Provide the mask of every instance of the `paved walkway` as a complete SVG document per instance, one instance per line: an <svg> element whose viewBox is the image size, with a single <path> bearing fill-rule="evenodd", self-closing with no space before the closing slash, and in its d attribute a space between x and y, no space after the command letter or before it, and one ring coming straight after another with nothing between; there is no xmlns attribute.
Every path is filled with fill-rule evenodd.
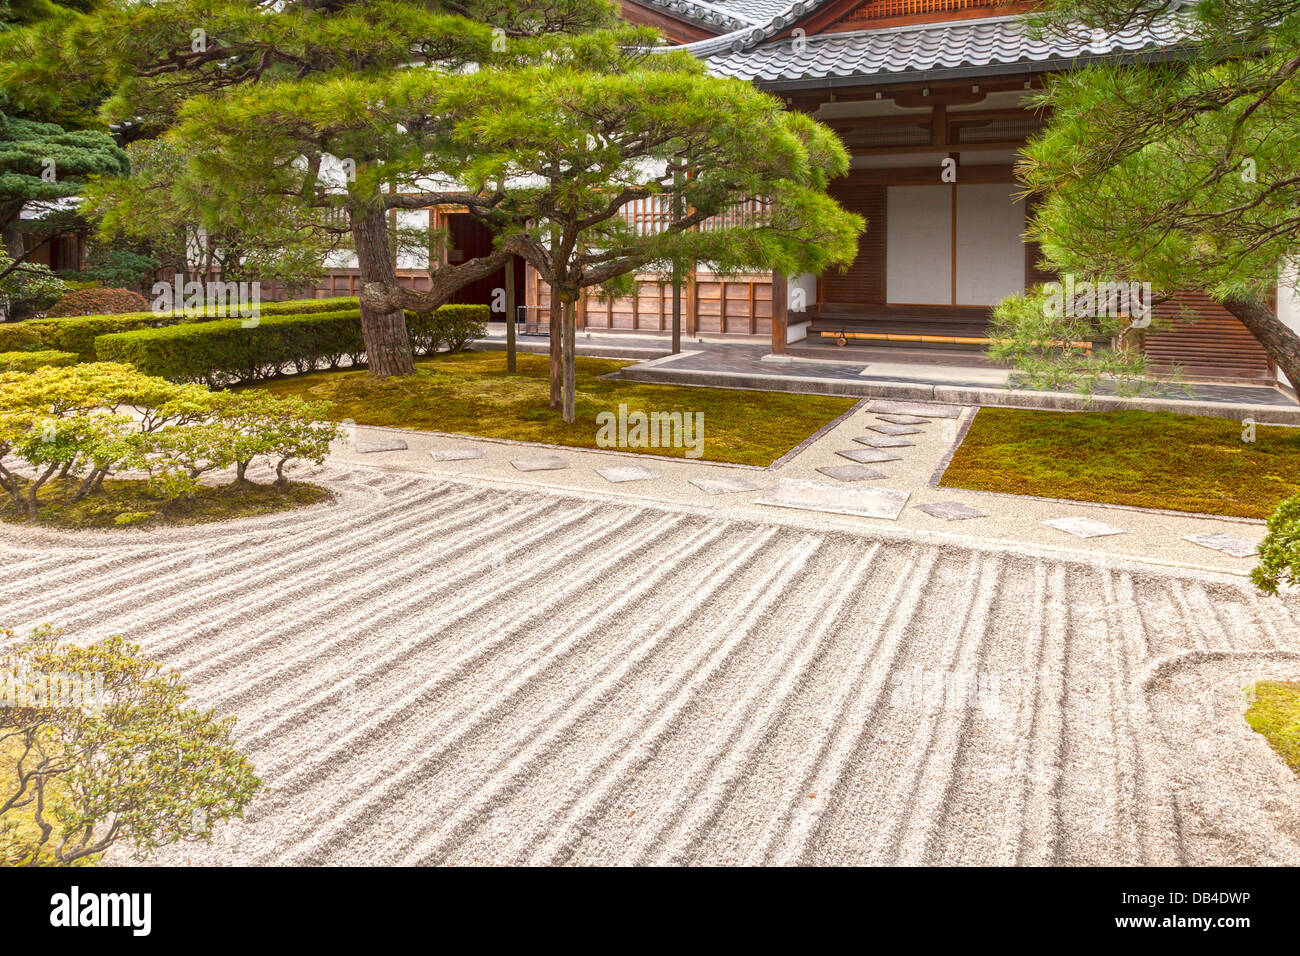
<svg viewBox="0 0 1300 956"><path fill-rule="evenodd" d="M1189 383L1186 389L1168 389L1161 394L1133 399L1122 398L1103 385L1090 402L1075 393L1036 391L1009 387L1010 373L973 355L938 352L931 356L904 349L846 348L835 361L797 355L773 356L768 345L753 340L683 339L683 352L672 356L663 336L590 332L577 336L578 353L602 357L627 357L639 363L618 373L616 377L638 381L802 392L1002 406L1103 410L1134 408L1239 418L1252 417L1256 422L1300 425L1300 407L1291 396L1270 385ZM546 352L548 340L541 335L520 338L521 350ZM478 347L504 348L504 334L495 330Z"/></svg>
<svg viewBox="0 0 1300 956"><path fill-rule="evenodd" d="M785 515L796 522L804 514L845 529L1046 546L1081 552L1098 562L1123 557L1246 574L1254 565L1253 550L1266 531L1261 521L1200 516L941 488L933 484L975 407L866 400L770 469L658 457L629 452L552 447L393 429L357 427L354 444L341 444L330 458L337 463L374 465L410 472L485 480L503 487L527 486L588 492L612 499L688 505L735 517Z"/></svg>

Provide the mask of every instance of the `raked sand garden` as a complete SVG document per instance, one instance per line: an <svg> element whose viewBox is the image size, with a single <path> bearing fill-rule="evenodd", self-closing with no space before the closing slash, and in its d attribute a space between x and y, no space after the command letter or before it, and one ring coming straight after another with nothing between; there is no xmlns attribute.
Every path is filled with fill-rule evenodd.
<svg viewBox="0 0 1300 956"><path fill-rule="evenodd" d="M293 512L203 526L78 534L4 525L0 615L15 629L50 620L81 639L124 633L185 675L195 702L238 717L237 734L266 785L245 818L220 829L213 843L167 847L153 858L159 863L1041 863L1300 864L1300 780L1244 721L1244 687L1256 679L1300 680L1300 603L1261 596L1238 576L1095 559L1031 545L966 542L845 528L830 516L772 510L762 521L699 509L331 463L295 471L335 491L336 501Z"/></svg>

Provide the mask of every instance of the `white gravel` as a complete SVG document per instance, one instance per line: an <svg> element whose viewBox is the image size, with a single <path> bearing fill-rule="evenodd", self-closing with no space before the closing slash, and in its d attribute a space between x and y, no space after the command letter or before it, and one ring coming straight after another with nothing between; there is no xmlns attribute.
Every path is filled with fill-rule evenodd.
<svg viewBox="0 0 1300 956"><path fill-rule="evenodd" d="M1244 723L1242 686L1257 678L1300 679L1300 602L1259 597L1241 579L994 544L970 547L899 533L850 532L802 514L751 520L697 510L335 466L325 473L341 500L303 512L191 529L70 536L3 527L0 625L21 628L49 620L80 641L121 631L185 675L197 702L239 716L239 733L266 785L244 822L224 827L212 844L167 848L156 862L213 864L396 863L1300 863L1300 782Z"/></svg>

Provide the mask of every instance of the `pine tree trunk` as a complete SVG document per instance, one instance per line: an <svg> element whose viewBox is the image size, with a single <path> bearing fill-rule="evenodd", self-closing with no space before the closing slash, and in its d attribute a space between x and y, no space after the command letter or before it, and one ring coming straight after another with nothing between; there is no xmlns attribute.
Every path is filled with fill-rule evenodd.
<svg viewBox="0 0 1300 956"><path fill-rule="evenodd" d="M562 376L562 365L561 302L557 292L552 285L548 324L549 354L549 381L550 387L549 404L552 409L561 408Z"/></svg>
<svg viewBox="0 0 1300 956"><path fill-rule="evenodd" d="M361 327L370 376L379 377L413 375L415 371L412 352L403 311L378 313L362 304L361 309ZM352 209L352 229L360 276L359 281L363 287L369 282L396 283L396 277L393 269L388 232L388 222L382 205L373 205Z"/></svg>
<svg viewBox="0 0 1300 956"><path fill-rule="evenodd" d="M566 424L576 423L576 381L575 370L576 302L570 299L564 302L563 333L563 419Z"/></svg>
<svg viewBox="0 0 1300 956"><path fill-rule="evenodd" d="M1300 336L1281 321L1273 311L1264 305L1250 300L1231 297L1222 302L1225 308L1241 321L1260 343L1287 377L1292 387L1300 394Z"/></svg>
<svg viewBox="0 0 1300 956"><path fill-rule="evenodd" d="M515 373L517 364L516 355L516 294L514 260L512 256L506 263L505 280L506 335L507 369L508 373Z"/></svg>

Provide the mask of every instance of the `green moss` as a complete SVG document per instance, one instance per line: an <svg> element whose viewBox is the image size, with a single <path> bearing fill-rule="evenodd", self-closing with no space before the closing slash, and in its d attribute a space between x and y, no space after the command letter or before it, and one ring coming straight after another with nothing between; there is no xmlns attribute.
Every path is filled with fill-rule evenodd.
<svg viewBox="0 0 1300 956"><path fill-rule="evenodd" d="M1251 518L1266 518L1281 501L1300 492L1300 429L1257 425L1254 443L1242 441L1243 427L1239 421L1159 412L1128 411L1081 413L981 408L940 482L941 486Z"/></svg>
<svg viewBox="0 0 1300 956"><path fill-rule="evenodd" d="M596 415L625 403L630 411L704 412L704 460L766 466L854 405L855 399L664 385L605 380L599 377L631 363L578 356L575 366L577 422L565 426L559 411L549 408L548 356L520 353L516 374L506 373L503 352L466 352L443 355L417 363L417 376L376 380L363 371L328 372L290 378L257 386L273 394L331 401L335 420L350 419L360 425L397 427L579 447L596 447ZM686 449L678 448L626 449L682 458Z"/></svg>
<svg viewBox="0 0 1300 956"><path fill-rule="evenodd" d="M153 527L197 524L273 513L332 500L332 493L320 486L291 481L282 486L252 483L202 487L193 496L170 500L154 494L145 480L111 479L105 482L101 491L74 503L71 499L78 482L51 480L40 492L37 525L68 529L96 529L122 527ZM0 519L15 523L27 522L26 513L7 501L0 505Z"/></svg>
<svg viewBox="0 0 1300 956"><path fill-rule="evenodd" d="M1264 736L1268 743L1286 762L1293 771L1300 775L1300 683L1261 681L1246 689L1252 700L1244 718L1254 730Z"/></svg>

